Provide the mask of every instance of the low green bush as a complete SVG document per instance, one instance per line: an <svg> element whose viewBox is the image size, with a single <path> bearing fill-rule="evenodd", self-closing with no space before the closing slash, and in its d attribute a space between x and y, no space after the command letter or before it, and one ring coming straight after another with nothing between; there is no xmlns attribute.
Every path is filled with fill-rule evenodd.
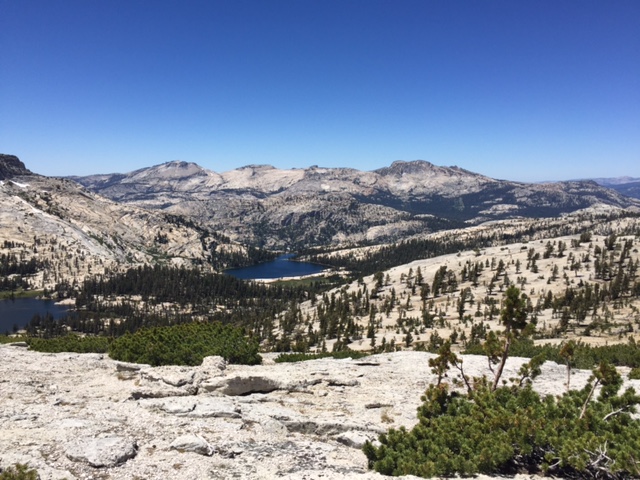
<svg viewBox="0 0 640 480"><path fill-rule="evenodd" d="M221 356L231 363L246 364L252 365L261 363L261 358L258 352L258 342L246 336L243 329L215 322L210 323L194 322L170 326L141 329L132 334L128 333L113 340L109 347L109 355L114 359L128 362L149 364L153 366L166 365L200 365L204 357L216 355Z"/></svg>
<svg viewBox="0 0 640 480"><path fill-rule="evenodd" d="M640 349L633 340L626 343L602 346L591 346L582 342L576 342L572 362L572 368L590 369L604 361L617 366L640 367ZM566 361L560 354L563 345L535 345L530 338L523 338L513 342L509 354L511 356L530 358L543 354L545 359L564 365ZM464 350L463 354L484 354L483 344L475 344Z"/></svg>
<svg viewBox="0 0 640 480"><path fill-rule="evenodd" d="M631 417L639 398L631 388L621 395L616 394L622 382L613 366L602 364L584 389L567 393L560 397L538 395L529 384L522 387L501 387L493 391L486 379L476 379L474 387L467 395L451 392L446 384L431 385L422 398L424 403L418 409L418 424L410 430L402 428L381 435L379 447L369 442L363 448L371 468L385 475L416 475L421 477L485 474L511 474L524 471L562 477L581 478L637 478L640 474L640 466L636 460L640 445L640 422ZM597 385L603 386L597 401L590 399Z"/></svg>
<svg viewBox="0 0 640 480"><path fill-rule="evenodd" d="M330 358L339 359L350 358L357 359L369 356L370 353L347 350L336 352L310 353L283 353L274 359L275 363L297 362L325 358Z"/></svg>
<svg viewBox="0 0 640 480"><path fill-rule="evenodd" d="M4 335L0 335L0 344L4 344L11 343L26 341L26 337L24 336L16 336Z"/></svg>
<svg viewBox="0 0 640 480"><path fill-rule="evenodd" d="M34 469L30 469L27 465L21 464L17 464L14 466L12 466L5 469L0 469L0 480L38 480L39 478L38 472Z"/></svg>
<svg viewBox="0 0 640 480"><path fill-rule="evenodd" d="M42 352L53 353L65 352L86 353L107 353L109 345L112 339L107 337L93 336L80 336L73 334L69 334L61 337L44 338L34 337L29 337L25 339L31 349Z"/></svg>
<svg viewBox="0 0 640 480"><path fill-rule="evenodd" d="M639 367L635 367L629 372L628 377L629 379L638 380L640 379L640 369Z"/></svg>

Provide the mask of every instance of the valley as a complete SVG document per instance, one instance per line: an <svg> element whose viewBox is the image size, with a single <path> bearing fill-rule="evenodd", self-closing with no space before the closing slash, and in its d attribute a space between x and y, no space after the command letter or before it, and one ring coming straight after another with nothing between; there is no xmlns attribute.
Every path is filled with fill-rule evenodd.
<svg viewBox="0 0 640 480"><path fill-rule="evenodd" d="M589 371L604 357L633 385L640 365L637 344L640 339L640 202L589 182L529 185L498 181L458 169L417 162L397 162L387 169L365 173L347 169L311 169L288 171L253 166L218 176L193 164L175 162L128 174L77 179L44 177L30 172L15 156L0 157L0 289L6 298L25 296L51 299L73 310L70 315L33 317L23 330L0 336L2 354L29 373L31 380L2 379L10 433L0 437L11 463L26 461L51 478L86 478L99 470L108 479L177 471L201 477L213 461L227 473L264 478L322 478L327 471L339 478L379 478L386 469L380 434L397 425L411 430L416 422L415 411L444 379L452 399L485 393L487 378L495 377L500 349L504 349L506 391L514 395L527 385L560 398L566 370L587 396ZM245 281L223 273L227 268L258 264L296 252L296 260L321 265L324 271L310 276ZM505 329L505 310L517 297L526 326L511 334ZM42 412L51 403L57 426L44 433L41 412L24 424L25 411ZM539 458L533 455L518 468L540 474ZM116 412L87 419L84 404ZM319 470L294 452L312 447ZM65 434L68 424L86 436L81 445ZM632 399L626 393L600 408L607 408ZM96 459L94 447L118 458ZM80 373L90 367L98 372L95 381ZM33 435L38 438L34 451L27 448ZM559 470L558 475L575 475L576 470ZM234 441L225 440L225 432L233 432ZM565 359L567 345L576 352Z"/></svg>
<svg viewBox="0 0 640 480"><path fill-rule="evenodd" d="M437 167L426 162L395 162L391 167L367 173L346 169L277 170L270 167L251 166L221 175L184 162L174 162L124 175L103 175L75 179L90 187L90 191L71 180L42 177L27 170L16 157L7 157L0 193L4 199L0 212L5 292L30 292L76 305L81 315L65 329L102 334L137 330L141 326L211 318L247 328L265 351L392 351L396 349L437 350L447 339L460 351L483 341L488 332L499 330L499 313L504 291L513 284L528 296L529 314L536 324L535 343L542 344L570 338L594 345L635 340L640 324L638 297L638 202L584 181L552 185L524 185L494 180L453 167ZM278 253L255 245L302 246L301 259L332 267L322 275L298 284L284 281L258 286L248 298L232 279L217 276L223 269L272 259ZM459 217L444 208L437 218L428 204L437 196L466 207L462 210L511 218ZM533 204L537 208L574 209L561 215L528 218L524 215ZM492 196L500 189L503 194L491 207L466 203L464 195ZM282 243L266 231L287 230L295 237ZM508 185L519 204L501 203ZM340 233L325 237L313 235L317 228ZM270 223L254 223L256 210ZM202 290L201 286L217 284L216 293ZM377 237L396 240L372 244ZM349 224L363 233L353 236ZM276 213L287 210L288 221ZM241 203L247 208L241 212L234 210ZM349 222L339 212L349 211ZM256 228L265 228L259 239Z"/></svg>

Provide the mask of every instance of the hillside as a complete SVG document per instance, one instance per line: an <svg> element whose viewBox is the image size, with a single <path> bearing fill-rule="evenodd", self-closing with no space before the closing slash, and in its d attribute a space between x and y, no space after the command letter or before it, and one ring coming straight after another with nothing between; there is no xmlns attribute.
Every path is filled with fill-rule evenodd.
<svg viewBox="0 0 640 480"><path fill-rule="evenodd" d="M58 282L72 283L90 276L101 275L110 270L119 270L142 264L162 264L192 266L200 265L210 269L245 263L253 252L213 231L198 226L190 221L158 211L148 210L134 205L120 204L92 192L69 180L45 177L29 172L15 156L1 156L0 171L4 177L0 183L0 254L21 263L35 262L37 273L29 278L32 287L53 289Z"/></svg>
<svg viewBox="0 0 640 480"><path fill-rule="evenodd" d="M499 315L505 290L514 285L528 296L528 316L537 326L532 338L536 344L555 343L568 338L595 345L640 341L639 217L622 212L600 210L547 220L510 220L458 230L442 232L393 244L336 251L311 258L334 267L322 277L270 283L242 282L228 276L208 276L201 273L158 268L136 269L98 281L88 281L64 292L82 308L83 322L69 320L65 325L79 332L119 334L144 326L198 320L216 320L241 326L260 342L263 351L339 351L347 349L381 352L407 348L436 351L445 340L451 340L456 351L481 344L489 332L500 330ZM52 325L42 326L50 334L60 329Z"/></svg>
<svg viewBox="0 0 640 480"><path fill-rule="evenodd" d="M331 350L335 342L356 350L395 348L424 348L434 352L445 339L452 338L457 349L483 339L486 332L500 329L498 314L504 290L514 284L529 296L530 317L536 319L536 343L558 342L562 339L576 339L591 345L625 342L631 337L640 341L640 296L638 235L640 231L640 218L634 217L612 219L582 213L570 215L563 219L504 221L489 225L432 234L424 239L446 244L454 240L477 246L447 254L432 255L424 251L420 240L414 241L414 261L379 270L325 294L322 301L304 303L300 310L300 324L289 336L307 338L303 332L316 331L319 337L326 339L326 348ZM313 258L329 264L362 268L368 264L383 265L385 256L380 256L386 248L391 255L396 247L379 246L339 251ZM505 240L519 236L521 241ZM340 314L344 309L350 313L345 316Z"/></svg>
<svg viewBox="0 0 640 480"><path fill-rule="evenodd" d="M279 170L273 167L252 165L220 174L205 169L195 164L175 161L125 174L98 175L72 178L92 190L117 201L187 216L218 230L236 240L260 246L298 250L309 247L351 244L368 244L395 240L411 235L506 218L533 217L552 217L600 204L623 208L640 208L640 202L588 181L529 184L494 179L456 167L440 167L425 161L397 161L388 167L368 172L345 168L322 168L316 166L304 169Z"/></svg>

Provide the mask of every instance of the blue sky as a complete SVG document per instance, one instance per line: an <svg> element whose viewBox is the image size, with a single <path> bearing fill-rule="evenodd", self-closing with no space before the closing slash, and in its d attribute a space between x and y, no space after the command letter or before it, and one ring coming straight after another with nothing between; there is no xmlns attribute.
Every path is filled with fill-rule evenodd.
<svg viewBox="0 0 640 480"><path fill-rule="evenodd" d="M18 155L36 174L59 175L124 172L173 160L191 161L221 173L248 164L270 164L277 167L344 166L373 171L397 160L425 159L437 165L456 166L497 178L528 181L640 175L640 0L437 1L383 0L230 0L226 1L128 0L0 0L0 152Z"/></svg>

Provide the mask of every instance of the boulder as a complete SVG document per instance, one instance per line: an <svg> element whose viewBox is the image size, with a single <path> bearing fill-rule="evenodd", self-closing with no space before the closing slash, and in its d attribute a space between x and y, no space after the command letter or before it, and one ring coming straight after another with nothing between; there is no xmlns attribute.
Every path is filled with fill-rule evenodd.
<svg viewBox="0 0 640 480"><path fill-rule="evenodd" d="M209 373L214 373L221 372L225 370L227 366L227 363L222 356L209 356L204 358L201 365L201 369Z"/></svg>
<svg viewBox="0 0 640 480"><path fill-rule="evenodd" d="M152 368L147 364L140 364L118 361L115 362L116 370L119 372L137 372L143 369Z"/></svg>
<svg viewBox="0 0 640 480"><path fill-rule="evenodd" d="M208 442L198 435L192 434L186 434L175 439L170 445L170 449L178 450L180 452L191 452L207 456L212 455L213 449Z"/></svg>
<svg viewBox="0 0 640 480"><path fill-rule="evenodd" d="M192 385L194 381L196 372L192 369L174 366L164 366L160 367L156 367L142 372L142 377L147 380L154 382L162 382L168 385L176 387L182 387L186 385Z"/></svg>
<svg viewBox="0 0 640 480"><path fill-rule="evenodd" d="M255 393L268 393L276 391L299 392L305 391L311 386L321 383L323 380L318 378L309 380L305 379L293 380L286 381L278 377L273 376L249 374L250 375L240 375L207 381L202 383L200 387L205 390L211 392L217 392L225 395L234 396L238 396L249 395Z"/></svg>
<svg viewBox="0 0 640 480"><path fill-rule="evenodd" d="M260 424L264 432L270 439L277 438L285 438L288 434L288 430L284 424L278 420L272 418L268 418L263 421Z"/></svg>
<svg viewBox="0 0 640 480"><path fill-rule="evenodd" d="M347 431L337 436L336 440L346 446L361 449L367 441L372 440L362 432L358 431Z"/></svg>
<svg viewBox="0 0 640 480"><path fill-rule="evenodd" d="M108 437L100 438L80 437L67 445L65 453L67 457L72 461L86 463L91 466L98 468L103 467L111 467L119 465L136 456L137 452L137 446L135 442L122 437Z"/></svg>
<svg viewBox="0 0 640 480"><path fill-rule="evenodd" d="M283 383L277 379L264 376L252 375L243 375L223 379L215 382L204 383L200 386L209 391L218 391L223 394L231 396L248 395L254 393L269 393L277 390L284 389Z"/></svg>
<svg viewBox="0 0 640 480"><path fill-rule="evenodd" d="M202 418L241 418L240 412L241 412L240 408L229 401L221 398L200 398L194 409L188 413L188 416Z"/></svg>

